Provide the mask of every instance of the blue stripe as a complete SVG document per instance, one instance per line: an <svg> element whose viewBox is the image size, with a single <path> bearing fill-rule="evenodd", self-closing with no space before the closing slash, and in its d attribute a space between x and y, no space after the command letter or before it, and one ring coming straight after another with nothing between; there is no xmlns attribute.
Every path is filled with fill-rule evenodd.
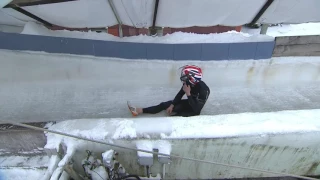
<svg viewBox="0 0 320 180"><path fill-rule="evenodd" d="M82 55L89 55L101 57L111 57L131 59L146 59L150 60L154 59L165 60L188 60L207 61L247 59L267 59L272 57L273 50L275 45L274 41L270 42L258 42L236 43L207 43L203 44L199 43L193 44L166 44L144 43L119 42L82 39L55 37L7 33L0 32L0 49L18 50L37 51L42 51L50 53L58 53Z"/></svg>

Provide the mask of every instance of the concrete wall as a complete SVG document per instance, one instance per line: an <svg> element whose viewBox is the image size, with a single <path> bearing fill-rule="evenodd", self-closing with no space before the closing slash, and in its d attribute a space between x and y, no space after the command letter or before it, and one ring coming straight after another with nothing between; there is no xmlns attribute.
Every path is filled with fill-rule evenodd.
<svg viewBox="0 0 320 180"><path fill-rule="evenodd" d="M0 154L31 154L31 155L44 153L43 148L46 143L46 137L44 133L43 132L30 130L26 129L28 130L1 130L0 133Z"/></svg>
<svg viewBox="0 0 320 180"><path fill-rule="evenodd" d="M179 156L221 163L253 168L298 175L320 175L319 138L318 140L319 133L295 133L282 135L271 135L244 137L205 139L178 139L168 140L172 146L171 154L179 155ZM198 179L239 178L262 177L273 177L278 175L217 165L210 164L172 158L170 164L166 164L166 172L165 177L169 179ZM137 151L115 148L111 148L119 152L119 160L130 174L137 174L141 176L146 176L146 172L144 166L140 165L138 161ZM88 149L99 155L109 149L110 147L93 143L89 142L82 149L78 150L75 156L75 160L74 167L80 172L82 171L81 164L81 160L85 158L85 150ZM158 160L156 154L153 158L153 164L150 169L153 176L159 173L162 175L162 164ZM112 140L116 144L136 148L135 142L140 140L155 141L159 139L141 139L137 140Z"/></svg>
<svg viewBox="0 0 320 180"><path fill-rule="evenodd" d="M298 36L280 37L276 37L275 44L275 48L272 56L276 57L287 56L320 56L320 37L319 35L316 35L312 36Z"/></svg>
<svg viewBox="0 0 320 180"><path fill-rule="evenodd" d="M169 142L172 148L171 153L172 154L190 158L240 166L298 175L316 176L320 174L320 147L319 132L308 133L295 133L271 135L243 137L216 138L200 139L196 138L182 139L171 139L163 140ZM172 158L170 164L166 164L166 170L165 177L171 179L197 179L228 178L275 177L279 175L235 168ZM41 132L36 132L32 131L6 131L0 132L1 149L1 153L18 154L24 154L29 153L30 155L41 152L33 151L38 148L43 148L46 143L45 135ZM140 165L138 161L139 158L136 151L111 147L119 153L119 159L128 173L146 177L146 172L144 166ZM86 150L92 151L99 159L101 154L110 148L110 146L89 142L84 144L79 141L80 145L76 150L74 157L74 167L78 172L82 172L81 160L85 158ZM138 139L125 139L113 140L113 143L127 147L136 148L136 142L141 140L153 142L160 139L148 139L140 138ZM163 178L163 164L159 162L158 157L154 154L152 166L149 169L153 176L159 173Z"/></svg>
<svg viewBox="0 0 320 180"><path fill-rule="evenodd" d="M5 33L0 33L0 49L18 50L41 51L52 53L59 53L83 55L89 55L101 57L114 57L130 59L142 59L177 60L201 60L205 61L210 60L232 60L239 59L243 60L248 59L267 59L271 58L274 45L274 41L268 42L257 42L235 43L210 43L188 44L166 44L144 43L115 42L111 41L105 41L81 39L54 37Z"/></svg>

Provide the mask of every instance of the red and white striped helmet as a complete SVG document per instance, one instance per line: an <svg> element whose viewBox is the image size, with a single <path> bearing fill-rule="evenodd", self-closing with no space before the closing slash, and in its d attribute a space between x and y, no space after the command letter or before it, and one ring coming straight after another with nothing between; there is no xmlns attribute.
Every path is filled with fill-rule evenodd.
<svg viewBox="0 0 320 180"><path fill-rule="evenodd" d="M202 71L200 67L193 65L186 65L182 67L181 73L180 80L186 82L184 81L189 80L190 83L194 85L198 83L201 80L202 76Z"/></svg>

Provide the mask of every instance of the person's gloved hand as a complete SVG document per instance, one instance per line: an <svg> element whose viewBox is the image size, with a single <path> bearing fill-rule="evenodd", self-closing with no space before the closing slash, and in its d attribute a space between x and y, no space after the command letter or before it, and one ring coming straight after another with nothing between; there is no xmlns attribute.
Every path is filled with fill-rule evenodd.
<svg viewBox="0 0 320 180"><path fill-rule="evenodd" d="M189 85L185 84L183 86L183 90L187 96L190 96L190 93L191 89Z"/></svg>
<svg viewBox="0 0 320 180"><path fill-rule="evenodd" d="M167 114L170 115L171 115L172 111L173 111L174 105L172 103L166 110Z"/></svg>

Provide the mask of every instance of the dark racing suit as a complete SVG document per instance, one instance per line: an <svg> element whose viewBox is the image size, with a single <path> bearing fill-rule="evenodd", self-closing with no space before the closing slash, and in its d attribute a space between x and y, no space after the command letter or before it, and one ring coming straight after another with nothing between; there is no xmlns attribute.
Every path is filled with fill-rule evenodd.
<svg viewBox="0 0 320 180"><path fill-rule="evenodd" d="M175 97L174 100L169 101L160 103L159 105L153 106L147 108L143 108L143 113L146 113L155 114L167 109L172 103L174 106L173 110L174 116L181 116L185 117L199 115L207 100L210 94L210 90L208 86L202 81L201 81L194 86L189 86L191 87L190 96L187 96L187 99L185 99L181 100L185 93L182 87Z"/></svg>

